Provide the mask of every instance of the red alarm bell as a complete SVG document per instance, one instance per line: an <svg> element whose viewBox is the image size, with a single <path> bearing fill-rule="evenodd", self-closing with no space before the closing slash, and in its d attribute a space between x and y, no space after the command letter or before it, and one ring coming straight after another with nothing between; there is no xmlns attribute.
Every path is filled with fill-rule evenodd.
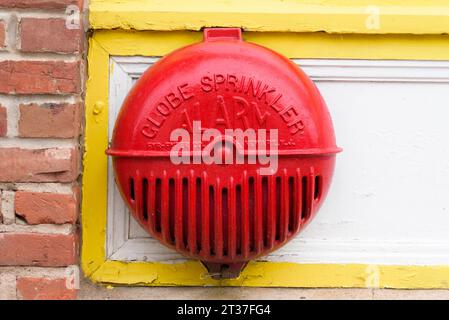
<svg viewBox="0 0 449 320"><path fill-rule="evenodd" d="M296 235L314 216L326 196L333 174L336 153L340 151L336 144L331 118L319 91L305 73L287 58L271 50L255 44L242 41L241 30L236 28L204 29L204 41L177 50L167 55L147 70L130 91L118 116L110 149L106 151L113 159L116 183L131 212L145 230L162 243L188 257L201 260L212 274L218 273L223 277L236 277L249 260L256 259L279 248Z"/></svg>

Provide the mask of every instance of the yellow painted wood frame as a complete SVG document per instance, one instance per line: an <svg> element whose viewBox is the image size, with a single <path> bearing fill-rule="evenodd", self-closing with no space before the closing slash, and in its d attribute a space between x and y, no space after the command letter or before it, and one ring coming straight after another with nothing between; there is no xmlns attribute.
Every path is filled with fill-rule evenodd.
<svg viewBox="0 0 449 320"><path fill-rule="evenodd" d="M400 34L442 34L448 32L449 24L449 5L447 0L310 0L174 0L151 1L146 0L90 0L90 23L92 28L97 29L172 30L199 30L203 27L219 26L224 27L242 27L245 31L296 32L356 33L387 34L391 33Z"/></svg>
<svg viewBox="0 0 449 320"><path fill-rule="evenodd" d="M86 102L86 116L83 184L82 219L83 242L82 247L82 267L85 274L95 282L122 285L172 286L180 285L187 286L219 285L226 286L316 287L444 288L449 288L449 266L406 266L347 264L306 264L275 262L251 262L238 279L217 281L207 277L206 271L199 262L192 261L172 264L141 262L124 262L108 260L105 255L107 215L107 158L104 152L108 145L108 108L110 56L140 55L145 56L162 56L175 49L202 39L201 32L185 31L142 31L100 30L94 32L91 38L88 59L88 74ZM244 39L272 48L291 58L395 59L449 60L449 39L447 35L372 35L312 33L270 33L244 32Z"/></svg>

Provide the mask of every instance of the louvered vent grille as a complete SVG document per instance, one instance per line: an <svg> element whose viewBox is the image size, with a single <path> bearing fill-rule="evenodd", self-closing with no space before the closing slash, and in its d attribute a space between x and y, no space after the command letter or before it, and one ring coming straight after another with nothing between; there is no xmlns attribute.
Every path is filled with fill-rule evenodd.
<svg viewBox="0 0 449 320"><path fill-rule="evenodd" d="M313 174L315 169L311 168L307 174L302 173L299 169L292 173L286 169L279 170L280 174L271 176L253 176L244 171L239 181L231 177L227 182L219 178L211 181L206 172L196 172L191 170L189 176L182 176L178 169L172 177L165 171L157 174L153 172L145 176L137 174L130 178L128 184L128 195L141 223L147 226L153 234L182 251L187 251L193 255L223 257L248 259L285 242L289 237L298 232L300 228L311 216L315 204L319 199L321 194L322 176Z"/></svg>

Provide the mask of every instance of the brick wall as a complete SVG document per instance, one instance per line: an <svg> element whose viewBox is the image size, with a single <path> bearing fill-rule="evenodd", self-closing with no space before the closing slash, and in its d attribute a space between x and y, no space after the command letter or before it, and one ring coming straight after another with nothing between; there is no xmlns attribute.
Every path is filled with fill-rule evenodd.
<svg viewBox="0 0 449 320"><path fill-rule="evenodd" d="M83 0L0 0L0 299L75 299L78 279L79 239L79 230L78 226L80 195L79 179L81 163L81 147L83 115L83 90L85 47L85 32L74 14L78 8L82 15Z"/></svg>

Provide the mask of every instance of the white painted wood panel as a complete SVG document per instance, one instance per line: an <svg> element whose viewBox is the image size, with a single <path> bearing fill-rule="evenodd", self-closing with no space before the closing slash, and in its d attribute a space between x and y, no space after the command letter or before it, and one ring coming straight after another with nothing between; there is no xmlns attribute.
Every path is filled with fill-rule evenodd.
<svg viewBox="0 0 449 320"><path fill-rule="evenodd" d="M316 218L306 230L282 249L269 256L264 260L318 263L349 263L423 265L449 264L449 62L411 61L319 60L295 60L317 84L327 103L333 118L338 145L345 149L338 157L334 180L328 197ZM107 251L110 259L123 260L168 261L176 262L184 259L180 255L164 247L149 237L129 215L113 183L111 170L109 177L108 234ZM111 62L110 95L110 126L112 130L116 115L124 98L134 82L146 68L158 59L148 57L112 57Z"/></svg>

